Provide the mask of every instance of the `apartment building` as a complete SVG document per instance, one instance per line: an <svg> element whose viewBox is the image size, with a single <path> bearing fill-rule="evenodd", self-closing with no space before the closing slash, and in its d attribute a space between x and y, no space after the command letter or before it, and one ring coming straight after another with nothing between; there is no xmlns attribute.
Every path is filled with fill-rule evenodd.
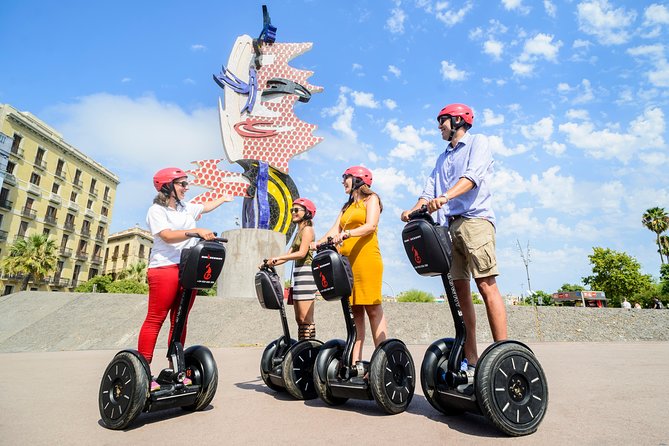
<svg viewBox="0 0 669 446"><path fill-rule="evenodd" d="M135 226L136 227L112 234L107 238L107 247L105 251L104 262L105 267L104 274L109 274L115 279L120 272L137 263L144 262L148 266L150 252L153 245L153 237L148 230Z"/></svg>
<svg viewBox="0 0 669 446"><path fill-rule="evenodd" d="M9 104L0 105L0 257L7 255L12 244L18 239L37 233L45 233L57 243L59 257L57 267L53 274L38 282L29 282L28 290L68 291L101 272L103 267L103 256L116 190L119 180L116 175L65 141L59 133L28 112L20 112ZM4 294L19 291L23 277L4 275L0 276L0 291Z"/></svg>

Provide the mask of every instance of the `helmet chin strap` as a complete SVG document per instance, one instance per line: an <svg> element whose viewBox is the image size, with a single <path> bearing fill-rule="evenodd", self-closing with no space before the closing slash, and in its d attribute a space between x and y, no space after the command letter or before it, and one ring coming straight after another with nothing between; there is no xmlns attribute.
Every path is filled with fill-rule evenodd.
<svg viewBox="0 0 669 446"><path fill-rule="evenodd" d="M456 121L456 117L454 116L450 116L451 128L450 133L448 139L449 143L453 138L458 129L464 125L464 120L461 119L459 125Z"/></svg>

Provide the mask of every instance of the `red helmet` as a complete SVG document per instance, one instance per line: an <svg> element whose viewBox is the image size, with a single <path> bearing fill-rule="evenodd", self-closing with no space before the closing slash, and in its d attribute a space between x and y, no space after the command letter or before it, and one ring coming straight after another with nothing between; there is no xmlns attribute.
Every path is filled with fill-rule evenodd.
<svg viewBox="0 0 669 446"><path fill-rule="evenodd" d="M306 198L299 198L293 201L293 205L297 204L304 207L310 215L309 218L314 218L316 213L316 207L312 201Z"/></svg>
<svg viewBox="0 0 669 446"><path fill-rule="evenodd" d="M438 113L437 120L442 116L447 115L455 117L460 116L468 125L473 126L474 116L472 109L466 105L458 103L454 103L446 106Z"/></svg>
<svg viewBox="0 0 669 446"><path fill-rule="evenodd" d="M159 170L153 177L153 182L154 186L159 193L163 185L168 184L179 178L185 177L188 175L182 169L174 167L170 167Z"/></svg>
<svg viewBox="0 0 669 446"><path fill-rule="evenodd" d="M373 179L372 172L368 169L364 167L360 166L354 166L347 168L343 175L350 175L354 177L360 178L366 185L371 187Z"/></svg>

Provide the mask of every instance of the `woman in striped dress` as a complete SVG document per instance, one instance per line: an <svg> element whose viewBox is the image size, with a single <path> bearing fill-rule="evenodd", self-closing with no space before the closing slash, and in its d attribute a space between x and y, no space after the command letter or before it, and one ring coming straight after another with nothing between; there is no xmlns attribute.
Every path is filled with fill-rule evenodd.
<svg viewBox="0 0 669 446"><path fill-rule="evenodd" d="M298 232L286 254L268 259L268 264L273 266L282 264L288 261L294 261L292 277L293 289L293 303L296 321L298 325L298 340L313 339L317 336L314 320L314 301L317 288L314 282L311 270L312 254L309 247L315 239L315 235L312 222L317 209L311 200L304 198L299 198L294 201L291 209L292 221L298 225Z"/></svg>

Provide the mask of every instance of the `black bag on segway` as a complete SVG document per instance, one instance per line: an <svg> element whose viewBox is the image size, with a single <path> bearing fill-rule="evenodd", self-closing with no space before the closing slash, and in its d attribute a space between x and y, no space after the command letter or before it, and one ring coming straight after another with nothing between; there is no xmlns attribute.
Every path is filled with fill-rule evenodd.
<svg viewBox="0 0 669 446"><path fill-rule="evenodd" d="M181 284L184 289L208 289L212 288L221 272L225 259L225 248L221 243L210 241L200 241L195 246L183 250L181 254L179 272L179 279Z"/></svg>
<svg viewBox="0 0 669 446"><path fill-rule="evenodd" d="M412 265L418 274L425 276L433 276L447 274L450 269L451 243L448 231L448 228L435 223L429 215L424 215L410 221L404 228L402 232L402 239L406 253Z"/></svg>
<svg viewBox="0 0 669 446"><path fill-rule="evenodd" d="M348 259L332 249L326 249L316 254L312 261L312 273L317 287L322 297L326 300L331 301L349 297L352 293L353 277L352 270Z"/></svg>
<svg viewBox="0 0 669 446"><path fill-rule="evenodd" d="M255 274L255 287L258 300L262 308L273 310L277 310L281 308L281 302L283 299L283 289L280 277L272 266L262 269Z"/></svg>

